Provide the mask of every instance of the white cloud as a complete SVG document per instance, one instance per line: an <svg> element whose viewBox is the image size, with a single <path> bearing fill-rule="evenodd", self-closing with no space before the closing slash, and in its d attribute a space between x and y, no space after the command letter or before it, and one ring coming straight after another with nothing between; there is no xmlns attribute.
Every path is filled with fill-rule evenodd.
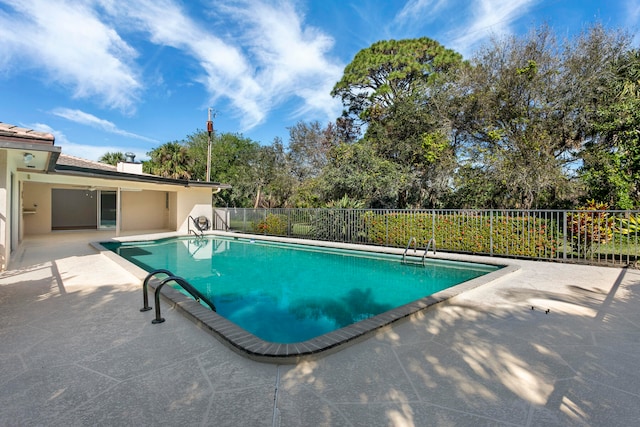
<svg viewBox="0 0 640 427"><path fill-rule="evenodd" d="M153 43L178 49L195 58L204 73L199 79L207 88L211 102L220 97L227 97L242 114L248 127L264 122L266 113L257 100L261 97L262 89L252 76L253 69L238 48L211 34L210 30L192 19L177 4L170 0L159 0L153 1L145 0L124 3L104 0L102 4L108 12L118 19L128 21L134 28L146 32Z"/></svg>
<svg viewBox="0 0 640 427"><path fill-rule="evenodd" d="M291 2L278 2L275 6L262 1L243 2L245 7L233 11L239 20L250 24L249 29L244 36L247 40L248 49L259 67L256 79L264 90L263 103L278 103L291 96L296 96L303 100L303 104L296 113L300 115L311 111L324 113L327 118L335 118L340 109L340 104L329 95L333 86L341 77L344 65L327 56L334 44L334 40L316 28L304 26L304 16L299 13Z"/></svg>
<svg viewBox="0 0 640 427"><path fill-rule="evenodd" d="M298 113L313 111L323 113L333 118L339 109L329 94L332 86L341 76L342 66L327 58L327 53L333 46L333 40L318 30L303 26L303 18L289 0L276 1L273 5L262 1L237 1L234 6L216 5L216 12L222 15L227 26L203 25L188 16L185 10L171 0L145 0L124 3L111 0L102 0L102 6L122 24L122 20L127 21L131 27L146 32L153 43L178 49L193 57L203 71L198 80L207 89L209 105L214 105L219 98L227 98L236 110L244 130L248 130L264 122L272 109L294 96L298 97L304 102Z"/></svg>
<svg viewBox="0 0 640 427"><path fill-rule="evenodd" d="M472 52L473 48L491 36L511 33L511 26L513 22L529 13L532 7L542 0L478 0L470 2L462 0L409 0L394 18L394 24L412 28L439 21L446 20L447 24L451 29L437 36L438 40L446 46L462 53L466 56Z"/></svg>
<svg viewBox="0 0 640 427"><path fill-rule="evenodd" d="M113 123L77 109L59 108L55 108L51 113L59 117L64 118L73 122L89 126L111 133L129 138L137 139L149 142L158 142L157 140L139 135L120 129Z"/></svg>
<svg viewBox="0 0 640 427"><path fill-rule="evenodd" d="M409 0L401 10L394 18L394 23L401 25L419 23L424 25L424 21L431 22L437 19L440 12L447 6L448 0Z"/></svg>
<svg viewBox="0 0 640 427"><path fill-rule="evenodd" d="M532 6L541 0L479 0L469 3L471 8L470 17L454 30L450 34L454 35L451 43L451 47L461 52L465 53L469 52L469 48L476 45L481 41L492 35L507 34L511 32L510 26L514 21L527 14Z"/></svg>
<svg viewBox="0 0 640 427"><path fill-rule="evenodd" d="M89 160L97 161L101 156L108 152L133 152L136 156L136 160L142 160L148 158L145 152L141 151L131 150L130 148L110 145L106 146L98 146L74 143L69 140L63 132L55 129L46 124L40 123L30 124L24 127L43 132L54 134L56 146L60 146L63 154L69 155Z"/></svg>
<svg viewBox="0 0 640 427"><path fill-rule="evenodd" d="M95 10L91 9L86 2L35 0L6 1L14 11L0 15L0 29L4 47L1 52L0 66L6 67L8 63L20 64L20 68L36 68L44 70L50 80L65 87L71 88L75 98L86 98L97 97L100 103L109 108L119 109L124 112L130 112L134 110L142 85L132 65L136 52L115 31L100 20Z"/></svg>
<svg viewBox="0 0 640 427"><path fill-rule="evenodd" d="M628 0L625 5L627 10L627 19L633 26L637 26L639 22L638 21L640 17L640 4L635 0Z"/></svg>
<svg viewBox="0 0 640 427"><path fill-rule="evenodd" d="M70 88L74 97L96 101L101 106L118 109L127 115L135 112L145 90L152 86L141 72L157 73L158 69L146 70L144 65L136 62L149 61L147 57L140 58L132 43L148 41L160 47L168 47L178 50L176 67L196 71L197 75L191 75L182 84L197 82L203 85L202 107L228 102L232 113L245 131L264 123L271 111L294 99L296 106L293 115L322 114L332 119L340 112L340 103L329 95L332 87L341 76L344 65L329 56L335 41L321 30L305 25L304 16L296 7L297 0L240 0L225 4L217 4L208 10L211 16L192 15L187 5L174 0L79 0L0 0L0 4L7 4L6 13L0 10L0 73L9 69L9 63L44 71L48 84ZM127 137L145 138L119 129L112 123L67 110L56 110L56 115Z"/></svg>

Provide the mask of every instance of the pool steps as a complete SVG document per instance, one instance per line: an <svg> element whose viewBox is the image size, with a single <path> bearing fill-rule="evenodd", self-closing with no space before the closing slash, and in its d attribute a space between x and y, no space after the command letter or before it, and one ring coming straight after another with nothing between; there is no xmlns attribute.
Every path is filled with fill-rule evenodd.
<svg viewBox="0 0 640 427"><path fill-rule="evenodd" d="M436 243L434 238L431 238L428 242L426 247L424 250L421 260L424 267L425 263L425 259L427 255L430 248L432 249L434 256L436 253ZM407 263L406 255L411 246L411 243L415 244L413 245L414 253L417 251L417 240L415 237L411 237L408 242L404 252L402 256L402 263L405 264Z"/></svg>
<svg viewBox="0 0 640 427"><path fill-rule="evenodd" d="M193 296L197 302L203 302L209 306L212 311L216 311L215 305L206 297L190 284L183 278L175 275L167 269L158 269L149 273L143 281L143 302L144 306L139 310L142 312L150 310L152 308L148 304L148 283L151 278L159 274L163 274L169 276L162 280L156 288L154 293L155 301L155 312L156 316L152 323L155 324L164 322L166 320L161 317L160 302L160 291L165 284L172 281L178 284L186 291Z"/></svg>

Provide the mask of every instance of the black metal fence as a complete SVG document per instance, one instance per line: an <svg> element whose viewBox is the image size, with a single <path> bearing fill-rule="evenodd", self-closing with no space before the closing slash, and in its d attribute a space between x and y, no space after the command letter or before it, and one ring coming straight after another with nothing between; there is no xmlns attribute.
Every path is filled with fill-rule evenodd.
<svg viewBox="0 0 640 427"><path fill-rule="evenodd" d="M216 209L214 213L214 228L246 233L393 247L405 247L411 238L415 238L419 247L425 247L430 239L435 239L438 250L474 254L567 262L580 262L594 264L635 265L640 251L640 211L590 210L383 210L367 209Z"/></svg>

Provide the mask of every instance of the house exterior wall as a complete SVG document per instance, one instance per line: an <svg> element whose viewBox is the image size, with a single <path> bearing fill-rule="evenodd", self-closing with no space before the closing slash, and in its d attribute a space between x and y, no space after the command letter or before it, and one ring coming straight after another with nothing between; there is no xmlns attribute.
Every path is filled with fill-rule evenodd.
<svg viewBox="0 0 640 427"><path fill-rule="evenodd" d="M173 207L169 203L169 208L166 207L167 195L166 191L143 190L139 191L129 191L123 190L121 194L121 231L150 230L175 230L175 202ZM28 181L23 181L23 188L24 199L23 203L24 209L31 212L23 215L25 235L45 234L52 231L52 189L77 189L77 187L61 184L50 184ZM169 201L176 200L175 193L169 192ZM171 220L173 216L173 226Z"/></svg>
<svg viewBox="0 0 640 427"><path fill-rule="evenodd" d="M169 214L168 225L169 229L174 230L178 230L177 217L177 192L168 192L169 200Z"/></svg>
<svg viewBox="0 0 640 427"><path fill-rule="evenodd" d="M136 191L128 191L133 189L131 183L126 183L127 187L120 192L121 197L120 210L121 231L167 230L188 233L188 215L195 217L203 215L211 220L212 211L211 204L211 188L181 188L177 189L166 186L163 191L147 189ZM23 215L23 227L25 235L34 235L51 233L52 203L51 195L53 189L77 189L77 185L73 185L65 183L48 183L35 181L42 179L52 179L57 178L49 175L37 176L33 174L28 175L22 174L23 202L24 210L30 212Z"/></svg>
<svg viewBox="0 0 640 427"><path fill-rule="evenodd" d="M22 237L22 230L19 219L21 212L21 196L18 167L24 165L19 165L15 155L11 155L9 150L0 149L0 272L6 269L10 260L11 250L17 247Z"/></svg>
<svg viewBox="0 0 640 427"><path fill-rule="evenodd" d="M208 188L191 188L191 191L185 191L177 194L177 215L178 227L176 231L183 233L187 233L189 228L189 216L195 218L199 216L206 216L211 222L212 216L212 191Z"/></svg>
<svg viewBox="0 0 640 427"><path fill-rule="evenodd" d="M74 189L63 189L55 188L51 190L52 192L51 225L52 230L85 229L98 229L98 192L90 190Z"/></svg>
<svg viewBox="0 0 640 427"><path fill-rule="evenodd" d="M197 217L203 215L211 220L212 215L211 198L212 188L187 187L158 183L123 181L114 178L90 177L83 177L54 173L46 173L41 170L28 170L22 162L22 150L15 151L0 149L0 271L5 270L9 263L12 249L16 249L24 236L52 233L52 189L63 189L93 188L120 192L120 229L114 231L128 231L163 230L187 233L189 216Z"/></svg>
<svg viewBox="0 0 640 427"><path fill-rule="evenodd" d="M166 203L166 196L167 192L163 191L121 191L121 217L122 231L141 230L162 230L169 229L169 210Z"/></svg>
<svg viewBox="0 0 640 427"><path fill-rule="evenodd" d="M48 184L23 181L22 185L23 229L24 235L32 235L43 234L51 232L52 226L51 220L52 218L52 185Z"/></svg>
<svg viewBox="0 0 640 427"><path fill-rule="evenodd" d="M10 171L7 164L7 154L6 150L0 150L0 271L3 271L7 267L11 242L10 241L10 235L9 231L11 222L10 201L10 191L12 190L9 185L10 181Z"/></svg>

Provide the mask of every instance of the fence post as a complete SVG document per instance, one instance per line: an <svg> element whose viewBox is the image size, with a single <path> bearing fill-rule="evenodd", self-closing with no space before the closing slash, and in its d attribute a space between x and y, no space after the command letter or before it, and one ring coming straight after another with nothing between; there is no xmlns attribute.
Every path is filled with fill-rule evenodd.
<svg viewBox="0 0 640 427"><path fill-rule="evenodd" d="M388 210L384 209L383 213L385 220L385 246L389 246L389 234L388 215Z"/></svg>
<svg viewBox="0 0 640 427"><path fill-rule="evenodd" d="M493 210L490 210L490 256L493 256L494 254L494 250L493 231Z"/></svg>
<svg viewBox="0 0 640 427"><path fill-rule="evenodd" d="M263 210L264 217L263 215L263 220L265 224L264 230L263 231L263 235L267 235L267 229L268 227L266 226L267 222L267 210L265 207Z"/></svg>
<svg viewBox="0 0 640 427"><path fill-rule="evenodd" d="M565 260L566 262L567 256L567 210L563 211L563 260Z"/></svg>
<svg viewBox="0 0 640 427"><path fill-rule="evenodd" d="M432 209L432 230L431 239L434 239L435 242L435 230L436 216L435 209Z"/></svg>

